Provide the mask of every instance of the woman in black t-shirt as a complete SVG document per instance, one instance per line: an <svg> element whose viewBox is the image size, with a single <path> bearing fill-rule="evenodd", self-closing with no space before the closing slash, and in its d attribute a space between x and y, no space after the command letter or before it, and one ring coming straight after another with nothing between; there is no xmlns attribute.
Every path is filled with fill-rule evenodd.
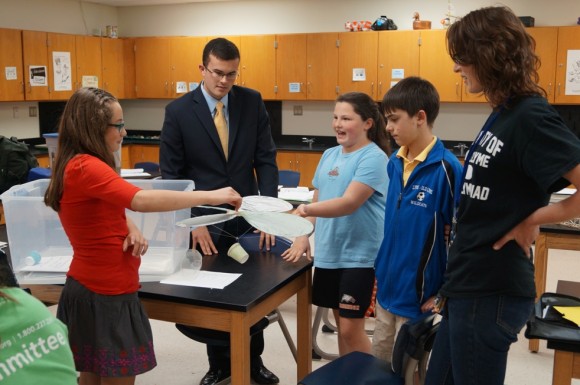
<svg viewBox="0 0 580 385"><path fill-rule="evenodd" d="M443 318L432 353L426 384L499 385L504 383L508 351L531 313L535 297L534 268L531 258L531 246L539 232L540 224L555 223L580 216L580 194L576 193L564 200L548 206L550 194L571 184L580 186L580 141L566 126L544 97L545 91L537 85L539 60L534 52L535 42L527 33L520 20L507 7L488 7L473 11L450 26L447 32L448 51L455 64L454 71L460 74L469 93L484 93L493 110L466 157L461 195L457 199L456 225L452 232L452 240L445 282L440 294L447 299Z"/></svg>

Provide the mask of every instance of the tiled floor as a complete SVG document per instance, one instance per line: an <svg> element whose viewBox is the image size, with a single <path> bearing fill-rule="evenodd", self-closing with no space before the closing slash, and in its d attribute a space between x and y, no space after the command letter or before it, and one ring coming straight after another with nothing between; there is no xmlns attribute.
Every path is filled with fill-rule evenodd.
<svg viewBox="0 0 580 385"><path fill-rule="evenodd" d="M152 320L158 365L154 370L137 377L137 385L197 385L208 368L204 345L190 340L179 333L173 324ZM545 348L545 343L541 343L540 353L530 353L527 349L527 342L522 333L518 342L511 347L505 384L512 385L546 385L551 384L553 352ZM266 350L263 356L265 365L280 377L282 385L297 384L296 372L294 360L278 325L273 323L265 330ZM547 291L554 291L558 279L579 281L580 263L580 253L568 251L551 250L549 256ZM291 332L295 335L295 299L291 298L280 308ZM324 351L336 351L336 336L324 333L318 333L318 343ZM312 363L314 369L328 362L323 360ZM573 380L572 385L580 385L580 380Z"/></svg>

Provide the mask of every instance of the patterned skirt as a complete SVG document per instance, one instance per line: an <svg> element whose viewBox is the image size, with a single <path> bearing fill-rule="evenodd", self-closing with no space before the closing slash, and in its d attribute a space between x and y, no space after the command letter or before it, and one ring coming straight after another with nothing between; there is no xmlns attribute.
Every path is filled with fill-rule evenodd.
<svg viewBox="0 0 580 385"><path fill-rule="evenodd" d="M121 377L137 375L148 371L156 366L151 327L147 316L140 302L136 293L117 295L100 295L89 290L77 281L69 277L66 282L57 308L57 317L68 326L70 346L72 350L77 371L94 373L102 377Z"/></svg>

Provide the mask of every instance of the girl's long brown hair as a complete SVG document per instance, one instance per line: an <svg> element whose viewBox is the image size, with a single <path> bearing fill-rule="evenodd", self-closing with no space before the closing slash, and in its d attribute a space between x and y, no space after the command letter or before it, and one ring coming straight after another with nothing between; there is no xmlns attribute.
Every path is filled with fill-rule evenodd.
<svg viewBox="0 0 580 385"><path fill-rule="evenodd" d="M97 157L114 169L115 165L114 156L107 147L105 140L105 135L112 118L111 104L118 101L115 97L106 91L95 88L81 88L73 94L66 104L60 120L58 131L58 153L53 164L52 176L44 198L45 204L59 212L64 185L64 171L69 161L78 154L87 154Z"/></svg>

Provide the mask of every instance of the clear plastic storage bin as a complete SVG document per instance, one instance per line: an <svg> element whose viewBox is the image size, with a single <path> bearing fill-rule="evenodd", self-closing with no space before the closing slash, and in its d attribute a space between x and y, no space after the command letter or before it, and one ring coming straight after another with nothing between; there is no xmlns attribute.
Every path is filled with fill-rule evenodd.
<svg viewBox="0 0 580 385"><path fill-rule="evenodd" d="M5 213L7 233L12 265L20 284L63 283L72 257L72 248L59 220L57 213L44 204L43 198L49 182L48 178L14 186L0 196ZM189 229L175 226L176 222L190 218L190 209L183 209L178 211L155 213L138 213L127 209L127 214L140 229L149 241L148 252L143 256L139 273L141 282L159 280L176 271L179 267L189 246ZM148 180L127 180L131 183L143 189L156 189L180 191L191 191L195 187L192 180L172 180L150 179ZM91 219L87 212L87 220Z"/></svg>

